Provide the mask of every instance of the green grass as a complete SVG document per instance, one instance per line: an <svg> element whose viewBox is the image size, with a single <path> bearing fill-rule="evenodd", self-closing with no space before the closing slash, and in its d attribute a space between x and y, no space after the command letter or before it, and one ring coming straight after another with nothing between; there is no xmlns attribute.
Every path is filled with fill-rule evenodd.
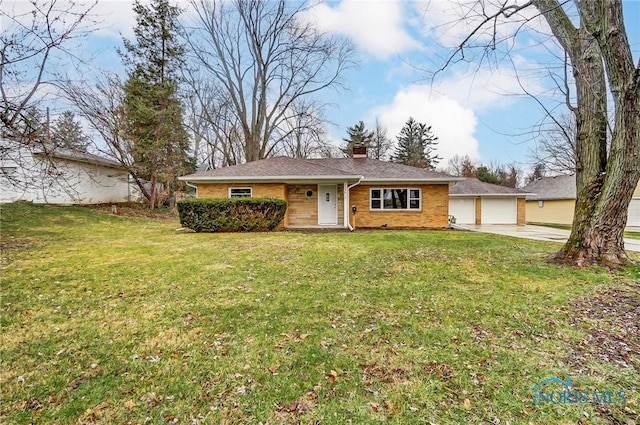
<svg viewBox="0 0 640 425"><path fill-rule="evenodd" d="M632 267L612 275L600 268L575 269L548 264L543 258L559 245L468 232L376 231L348 233L293 233L213 234L175 233L178 222L118 217L85 208L64 208L14 204L2 206L2 244L0 422L16 424L39 423L78 424L98 423L265 424L293 423L356 424L384 422L396 424L575 423L588 417L588 423L607 423L593 405L533 405L532 385L550 376L569 378L583 388L624 389L630 401L624 406L612 406L612 415L628 419L625 409L639 410L638 375L633 370L594 360L577 369L570 367L571 345L579 343L587 330L570 327L571 301L604 286L629 284L640 278L640 270Z"/></svg>

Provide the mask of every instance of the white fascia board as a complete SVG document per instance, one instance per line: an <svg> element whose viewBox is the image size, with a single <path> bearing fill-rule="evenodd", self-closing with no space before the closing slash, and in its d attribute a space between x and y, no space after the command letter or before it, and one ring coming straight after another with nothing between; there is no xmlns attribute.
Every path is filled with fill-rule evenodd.
<svg viewBox="0 0 640 425"><path fill-rule="evenodd" d="M523 198L530 195L529 193L506 194L477 194L472 193L468 194L449 194L450 197L488 197L486 198L493 197L512 197Z"/></svg>
<svg viewBox="0 0 640 425"><path fill-rule="evenodd" d="M402 183L426 183L424 184L433 183L448 183L466 180L463 178L452 177L454 178L432 178L428 179L424 178L413 179L409 178L364 178L361 183L387 183L391 184Z"/></svg>
<svg viewBox="0 0 640 425"><path fill-rule="evenodd" d="M313 182L335 182L356 181L362 176L353 176L349 175L339 176L325 175L327 176L252 176L230 177L220 177L198 176L190 177L186 176L178 177L178 180L199 183L254 183L258 182L267 183L293 183L302 182L306 183Z"/></svg>
<svg viewBox="0 0 640 425"><path fill-rule="evenodd" d="M34 152L34 155L39 156L47 156L72 162L85 163L87 164L101 166L107 168L111 168L115 169L126 170L126 168L120 164L106 159L103 161L99 159L94 159L77 157L73 156L54 153L38 152Z"/></svg>

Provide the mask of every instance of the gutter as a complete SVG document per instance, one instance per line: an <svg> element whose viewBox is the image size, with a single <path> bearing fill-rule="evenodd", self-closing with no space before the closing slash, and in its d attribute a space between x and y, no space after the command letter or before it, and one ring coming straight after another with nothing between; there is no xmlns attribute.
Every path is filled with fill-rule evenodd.
<svg viewBox="0 0 640 425"><path fill-rule="evenodd" d="M349 217L349 206L350 190L354 187L360 184L364 178L364 176L360 176L359 181L349 186L346 186L344 197L344 218L348 228L352 233L355 229L351 225Z"/></svg>

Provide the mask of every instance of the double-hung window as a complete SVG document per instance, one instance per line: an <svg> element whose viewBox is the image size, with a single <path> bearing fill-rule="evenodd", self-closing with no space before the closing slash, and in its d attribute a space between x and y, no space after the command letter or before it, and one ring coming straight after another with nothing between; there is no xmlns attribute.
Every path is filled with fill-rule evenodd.
<svg viewBox="0 0 640 425"><path fill-rule="evenodd" d="M370 210L421 210L421 189L415 188L374 188L370 190Z"/></svg>
<svg viewBox="0 0 640 425"><path fill-rule="evenodd" d="M249 188L229 188L229 196L230 198L239 197L252 197L252 188L248 187Z"/></svg>

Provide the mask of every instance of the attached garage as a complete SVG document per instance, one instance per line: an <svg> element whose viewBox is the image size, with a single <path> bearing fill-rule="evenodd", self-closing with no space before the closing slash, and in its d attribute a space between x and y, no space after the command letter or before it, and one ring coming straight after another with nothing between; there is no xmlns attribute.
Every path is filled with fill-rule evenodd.
<svg viewBox="0 0 640 425"><path fill-rule="evenodd" d="M633 198L629 206L628 213L627 226L636 226L640 227L640 198Z"/></svg>
<svg viewBox="0 0 640 425"><path fill-rule="evenodd" d="M455 217L457 224L475 224L475 198L450 198L449 203L449 215Z"/></svg>
<svg viewBox="0 0 640 425"><path fill-rule="evenodd" d="M475 178L468 178L449 187L449 215L456 217L456 224L468 225L479 224L514 224L521 225L525 224L525 196L530 194L521 190L482 182Z"/></svg>
<svg viewBox="0 0 640 425"><path fill-rule="evenodd" d="M516 199L511 197L507 198L491 198L486 197L482 198L481 215L481 224L517 224L517 204Z"/></svg>

